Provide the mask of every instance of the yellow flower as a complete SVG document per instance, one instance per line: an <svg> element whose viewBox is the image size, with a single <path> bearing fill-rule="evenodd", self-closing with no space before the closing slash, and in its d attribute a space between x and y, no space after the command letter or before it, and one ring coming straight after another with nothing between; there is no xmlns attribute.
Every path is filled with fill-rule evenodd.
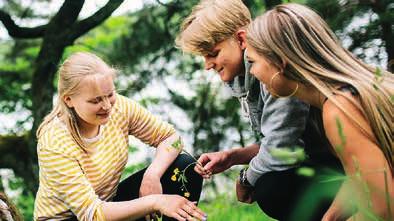
<svg viewBox="0 0 394 221"><path fill-rule="evenodd" d="M184 195L184 196L188 198L189 196L190 198L190 193L189 192L185 192Z"/></svg>
<svg viewBox="0 0 394 221"><path fill-rule="evenodd" d="M177 180L176 175L173 175L171 178L171 180L175 182Z"/></svg>
<svg viewBox="0 0 394 221"><path fill-rule="evenodd" d="M174 173L176 176L179 172L179 168L175 168L173 172L174 172Z"/></svg>

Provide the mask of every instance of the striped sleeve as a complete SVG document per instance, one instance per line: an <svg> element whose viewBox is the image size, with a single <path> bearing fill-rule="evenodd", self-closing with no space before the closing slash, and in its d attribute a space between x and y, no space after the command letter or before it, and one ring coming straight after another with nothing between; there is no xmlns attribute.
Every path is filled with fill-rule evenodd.
<svg viewBox="0 0 394 221"><path fill-rule="evenodd" d="M129 134L134 136L144 142L152 146L156 147L165 140L172 135L176 133L174 127L168 123L155 116L146 109L136 102L130 99L123 97L122 101L126 109L127 116L128 122L128 126Z"/></svg>
<svg viewBox="0 0 394 221"><path fill-rule="evenodd" d="M102 201L99 199L90 183L89 183L80 166L77 160L68 154L44 148L40 148L38 152L40 171L40 175L45 181L47 186L57 194L55 195L61 199L59 199L66 204L77 217L80 221L106 220L102 210ZM48 207L54 207L57 205L48 205Z"/></svg>

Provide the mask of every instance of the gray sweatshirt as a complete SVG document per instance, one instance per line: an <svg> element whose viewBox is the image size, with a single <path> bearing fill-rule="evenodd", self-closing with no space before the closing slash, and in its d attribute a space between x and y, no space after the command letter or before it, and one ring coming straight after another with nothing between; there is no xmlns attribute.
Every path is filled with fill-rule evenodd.
<svg viewBox="0 0 394 221"><path fill-rule="evenodd" d="M302 136L305 130L310 109L309 105L295 98L275 98L267 91L266 87L250 74L250 64L245 60L245 74L237 76L233 81L228 84L232 91L232 95L240 100L243 111L247 113L253 130L259 134L261 138L259 143L260 147L259 153L251 160L247 173L247 179L253 186L260 176L270 171L282 171L296 166L300 163L290 163L282 159L278 159L271 155L273 149L278 148L288 148L298 146L304 147Z"/></svg>

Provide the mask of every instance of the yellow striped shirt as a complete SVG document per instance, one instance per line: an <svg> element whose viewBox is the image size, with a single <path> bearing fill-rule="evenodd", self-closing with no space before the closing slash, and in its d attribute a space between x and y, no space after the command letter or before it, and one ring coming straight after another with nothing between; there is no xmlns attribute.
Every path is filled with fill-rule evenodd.
<svg viewBox="0 0 394 221"><path fill-rule="evenodd" d="M100 128L99 139L91 141L88 145L89 153L84 152L74 141L66 127L58 118L47 124L46 131L39 137L37 148L40 170L39 181L39 189L35 198L34 220L63 220L74 215L80 220L105 220L101 206L101 202L111 200L115 193L128 158L128 135L132 135L151 146L156 146L175 133L174 128L153 115L137 103L118 94L117 99L108 122Z"/></svg>

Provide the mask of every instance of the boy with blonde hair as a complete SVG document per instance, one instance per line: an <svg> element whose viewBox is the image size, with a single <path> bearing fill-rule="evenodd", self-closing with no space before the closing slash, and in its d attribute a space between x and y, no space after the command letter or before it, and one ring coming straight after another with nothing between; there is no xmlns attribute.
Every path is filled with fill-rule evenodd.
<svg viewBox="0 0 394 221"><path fill-rule="evenodd" d="M281 220L289 220L296 204L306 187L311 182L311 178L297 175L297 169L301 165L312 165L316 168L320 167L313 162L301 162L296 159L285 160L276 158L274 153L287 148L294 152L294 147L303 147L310 159L317 159L322 165L337 163L333 158L321 153L328 144L325 136L321 134L319 128L314 128L314 123L311 119L315 111L308 105L296 99L290 98L297 92L291 89L283 96L278 98L271 95L269 91L276 83L274 78L270 80L270 85L260 84L249 72L250 63L245 59L246 37L245 27L251 22L251 15L248 9L241 0L202 0L193 8L191 13L183 22L176 40L176 45L185 52L205 57L205 70L213 69L219 74L221 79L232 91L232 95L240 100L242 109L249 117L253 131L258 133L261 139L255 143L245 147L204 154L198 159L202 166L196 166L195 170L205 178L209 178L213 174L222 172L234 165L249 164L248 168L240 171L240 175L236 187L238 201L249 203L256 201L264 212L274 218ZM321 217L331 202L327 202L324 206L314 213L314 217Z"/></svg>

